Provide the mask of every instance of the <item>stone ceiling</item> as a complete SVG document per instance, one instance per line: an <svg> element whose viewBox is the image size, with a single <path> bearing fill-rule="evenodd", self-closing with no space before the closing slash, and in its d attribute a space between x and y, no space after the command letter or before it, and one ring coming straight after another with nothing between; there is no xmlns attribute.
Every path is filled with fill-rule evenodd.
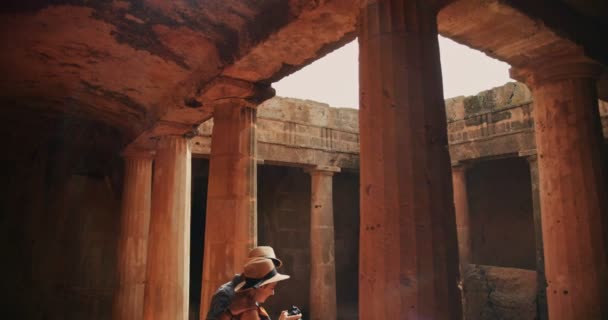
<svg viewBox="0 0 608 320"><path fill-rule="evenodd" d="M124 138L123 145L134 140L145 144L151 137L168 133L184 133L211 116L213 100L227 96L257 100L272 95L271 83L295 71L355 38L358 2L353 0L277 0L255 1L228 0L4 0L0 11L0 39L5 47L0 53L0 114L8 123L3 130L28 128L34 131L40 124L69 118L82 119L120 130ZM556 1L492 0L459 0L446 7L439 15L439 27L442 34L516 66L553 50L582 52L608 65L608 43L595 37L607 31L604 23L586 17L592 12L596 18L606 14L602 0L563 0L564 5L545 6Z"/></svg>
<svg viewBox="0 0 608 320"><path fill-rule="evenodd" d="M592 17L599 19L604 19L603 21L608 18L608 2L604 0L561 0L565 3L570 6L581 14L585 16Z"/></svg>

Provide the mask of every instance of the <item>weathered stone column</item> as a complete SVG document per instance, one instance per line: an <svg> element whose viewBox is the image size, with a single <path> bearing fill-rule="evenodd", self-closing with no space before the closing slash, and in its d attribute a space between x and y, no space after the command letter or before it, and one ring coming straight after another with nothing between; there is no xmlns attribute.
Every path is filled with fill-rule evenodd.
<svg viewBox="0 0 608 320"><path fill-rule="evenodd" d="M241 272L249 251L257 244L257 211L256 206L257 188L255 152L256 148L255 128L256 118L256 106L243 99L226 99L214 106L213 125L206 218L201 303L201 318L206 315L211 297L220 285L231 279L235 273Z"/></svg>
<svg viewBox="0 0 608 320"><path fill-rule="evenodd" d="M310 320L333 320L337 319L335 256L333 205L333 176L335 172L339 172L341 168L333 167L318 167L307 170L311 176L311 231L310 236L311 258L310 299Z"/></svg>
<svg viewBox="0 0 608 320"><path fill-rule="evenodd" d="M359 27L360 67L360 252L359 319L461 319L461 304L458 286L458 252L445 109L443 97L436 17L438 8L431 6L435 1L411 0L386 0L382 1L366 1L361 11Z"/></svg>
<svg viewBox="0 0 608 320"><path fill-rule="evenodd" d="M461 265L461 271L464 270L462 267L472 263L471 249L470 226L468 198L466 175L468 167L465 165L459 163L452 166L452 174L453 190L455 210L457 233L459 253L459 260Z"/></svg>
<svg viewBox="0 0 608 320"><path fill-rule="evenodd" d="M525 156L529 164L531 180L531 185L533 212L535 239L536 257L537 287L537 311L539 320L544 320L548 319L546 289L547 285L546 281L545 272L544 254L542 234L542 226L540 202L537 155L535 151L531 152L520 152L520 156Z"/></svg>
<svg viewBox="0 0 608 320"><path fill-rule="evenodd" d="M608 319L608 268L604 235L604 218L607 213L607 196L601 154L603 140L599 115L595 80L599 73L597 66L583 59L566 57L548 59L535 62L529 70L515 70L511 73L518 77L523 74L533 93L535 133L538 156L538 168L544 252L549 319Z"/></svg>
<svg viewBox="0 0 608 320"><path fill-rule="evenodd" d="M157 145L154 169L151 216L149 232L146 282L144 304L144 320L186 320L188 316L189 288L190 220L191 155L186 138L176 136L166 136L160 138Z"/></svg>
<svg viewBox="0 0 608 320"><path fill-rule="evenodd" d="M139 320L143 318L148 232L150 218L152 170L153 154L149 151L136 151L130 150L124 153L124 183L122 199L122 211L119 237L118 241L117 276L117 287L114 295L113 306L113 320Z"/></svg>

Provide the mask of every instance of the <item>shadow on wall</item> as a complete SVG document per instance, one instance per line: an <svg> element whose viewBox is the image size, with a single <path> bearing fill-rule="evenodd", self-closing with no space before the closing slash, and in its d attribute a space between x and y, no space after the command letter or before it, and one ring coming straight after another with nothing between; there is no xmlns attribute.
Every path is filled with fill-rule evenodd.
<svg viewBox="0 0 608 320"><path fill-rule="evenodd" d="M202 270L204 251L204 241L206 210L209 163L208 159L192 159L192 166L191 201L190 264L189 309L189 320L199 320L202 279Z"/></svg>
<svg viewBox="0 0 608 320"><path fill-rule="evenodd" d="M535 253L535 243L531 185L529 166L528 162L523 158L508 158L497 160L484 161L476 164L467 172L467 187L469 191L469 200L472 247L472 262L475 264L536 270Z"/></svg>
<svg viewBox="0 0 608 320"><path fill-rule="evenodd" d="M277 286L276 295L267 300L265 306L272 318L278 318L279 311L287 309L292 305L298 305L305 315L309 312L310 247L309 238L310 232L310 177L300 168L264 165L258 167L258 245L272 245L278 257L284 262L281 272L291 275L291 279L285 281Z"/></svg>
<svg viewBox="0 0 608 320"><path fill-rule="evenodd" d="M33 156L21 159L18 166L2 165L3 169L12 168L2 175L8 182L4 187L0 209L3 213L0 234L7 239L2 239L2 252L9 257L2 264L2 270L5 275L3 292L11 294L2 298L8 308L4 308L2 313L12 319L110 319L113 290L116 284L115 264L116 260L116 242L119 230L120 205L119 192L113 188L106 170L92 170L81 165L86 163L77 152L68 152L64 149L42 144L42 148L33 152Z"/></svg>

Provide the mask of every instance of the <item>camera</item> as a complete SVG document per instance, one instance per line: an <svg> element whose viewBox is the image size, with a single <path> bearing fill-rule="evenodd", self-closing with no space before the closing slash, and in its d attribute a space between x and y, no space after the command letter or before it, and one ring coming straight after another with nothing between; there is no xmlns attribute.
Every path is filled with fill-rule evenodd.
<svg viewBox="0 0 608 320"><path fill-rule="evenodd" d="M292 306L288 311L288 315L295 315L300 314L302 313L300 309L296 306Z"/></svg>

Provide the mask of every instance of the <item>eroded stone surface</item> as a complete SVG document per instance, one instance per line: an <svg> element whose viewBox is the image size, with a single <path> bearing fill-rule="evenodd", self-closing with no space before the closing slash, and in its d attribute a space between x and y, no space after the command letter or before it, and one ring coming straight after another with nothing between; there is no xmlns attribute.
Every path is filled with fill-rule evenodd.
<svg viewBox="0 0 608 320"><path fill-rule="evenodd" d="M332 108L325 104L312 101L288 98L276 97L265 102L258 107L257 135L258 139L258 161L294 165L334 165L339 167L357 169L359 148L358 119L358 110L346 108ZM474 96L450 98L445 100L451 160L455 162L480 158L535 151L533 116L534 106L530 91L523 83L509 83L502 86L485 91ZM213 120L211 119L198 127L198 136L192 140L193 155L198 156L207 156L210 151ZM600 100L599 104L605 138L608 137L608 103Z"/></svg>
<svg viewBox="0 0 608 320"><path fill-rule="evenodd" d="M536 320L536 271L511 268L506 268L478 265L469 265L464 271L464 278L465 312L467 319L486 320L502 319L507 320Z"/></svg>
<svg viewBox="0 0 608 320"><path fill-rule="evenodd" d="M475 96L446 99L446 111L448 118L448 131L451 159L457 161L517 153L536 149L534 134L534 121L533 116L534 106L531 93L525 85L520 83L510 83L500 87L482 92ZM608 137L608 108L606 102L599 100L599 110L603 125L604 137Z"/></svg>
<svg viewBox="0 0 608 320"><path fill-rule="evenodd" d="M359 136L358 131L358 110L345 108L332 108L325 104L304 100L277 97L269 100L258 107L256 131L258 144L257 159L266 163L275 163L304 166L309 165L326 165L352 169L358 169ZM200 156L208 155L211 150L211 134L213 126L213 120L209 120L198 127L199 135L192 140L193 154Z"/></svg>

